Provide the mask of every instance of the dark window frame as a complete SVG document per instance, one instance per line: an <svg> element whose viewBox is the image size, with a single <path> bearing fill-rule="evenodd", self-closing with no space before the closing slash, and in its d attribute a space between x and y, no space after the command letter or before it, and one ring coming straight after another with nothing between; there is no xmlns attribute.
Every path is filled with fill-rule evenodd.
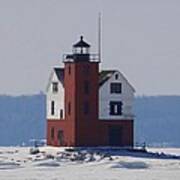
<svg viewBox="0 0 180 180"><path fill-rule="evenodd" d="M89 102L87 101L85 101L83 105L83 113L86 115L90 114L89 113L90 105L89 107Z"/></svg>
<svg viewBox="0 0 180 180"><path fill-rule="evenodd" d="M88 80L85 80L84 83L84 93L88 95L90 92L90 84Z"/></svg>
<svg viewBox="0 0 180 180"><path fill-rule="evenodd" d="M69 65L68 68L68 74L71 75L71 65Z"/></svg>
<svg viewBox="0 0 180 180"><path fill-rule="evenodd" d="M87 63L85 66L84 64L82 71L83 75L87 76L90 75L90 67Z"/></svg>
<svg viewBox="0 0 180 180"><path fill-rule="evenodd" d="M71 115L71 102L68 102L68 115Z"/></svg>
<svg viewBox="0 0 180 180"><path fill-rule="evenodd" d="M118 80L119 78L119 74L115 74L115 79Z"/></svg>
<svg viewBox="0 0 180 180"><path fill-rule="evenodd" d="M51 101L51 115L55 115L55 101Z"/></svg>
<svg viewBox="0 0 180 180"><path fill-rule="evenodd" d="M109 103L110 107L110 110L109 114L111 115L120 116L122 115L122 105L123 105L121 101L110 101L110 105Z"/></svg>
<svg viewBox="0 0 180 180"><path fill-rule="evenodd" d="M113 94L121 94L122 92L122 83L118 82L119 83L115 82L112 82L110 85L110 93Z"/></svg>
<svg viewBox="0 0 180 180"><path fill-rule="evenodd" d="M57 93L58 91L58 82L52 82L52 91L53 93Z"/></svg>
<svg viewBox="0 0 180 180"><path fill-rule="evenodd" d="M54 140L55 134L55 128L53 126L51 129L51 139Z"/></svg>
<svg viewBox="0 0 180 180"><path fill-rule="evenodd" d="M64 118L63 117L63 109L60 109L60 119Z"/></svg>

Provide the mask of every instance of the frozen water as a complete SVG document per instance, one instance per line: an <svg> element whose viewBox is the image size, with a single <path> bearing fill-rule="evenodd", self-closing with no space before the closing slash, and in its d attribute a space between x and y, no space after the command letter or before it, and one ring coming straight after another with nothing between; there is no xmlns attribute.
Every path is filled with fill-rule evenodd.
<svg viewBox="0 0 180 180"><path fill-rule="evenodd" d="M120 180L170 180L168 179L179 180L180 178L180 160L176 155L180 155L180 149L148 149L151 153L136 152L123 150L115 150L115 151L104 149L93 150L89 149L85 150L67 151L63 148L47 147L43 147L39 149L41 153L35 154L30 154L30 148L26 147L0 147L0 180L72 180ZM173 156L167 155L165 154L173 154Z"/></svg>

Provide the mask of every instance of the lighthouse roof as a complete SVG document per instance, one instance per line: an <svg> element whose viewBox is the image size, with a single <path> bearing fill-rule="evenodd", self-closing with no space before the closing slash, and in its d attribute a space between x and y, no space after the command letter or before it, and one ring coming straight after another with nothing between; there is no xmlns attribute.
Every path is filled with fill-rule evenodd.
<svg viewBox="0 0 180 180"><path fill-rule="evenodd" d="M81 36L80 38L80 42L79 40L76 44L73 45L74 48L83 47L89 48L91 46L83 40L83 36Z"/></svg>
<svg viewBox="0 0 180 180"><path fill-rule="evenodd" d="M118 73L124 80L131 88L133 91L134 93L135 91L134 87L129 83L129 82L126 78L120 71L116 70L102 70L99 74L99 85L100 87L104 84L116 73Z"/></svg>
<svg viewBox="0 0 180 180"><path fill-rule="evenodd" d="M113 74L117 71L113 70L104 70L100 72L99 75L99 85L102 86Z"/></svg>
<svg viewBox="0 0 180 180"><path fill-rule="evenodd" d="M122 73L117 70L102 70L99 74L99 87L103 86L114 74L115 73L119 73L121 76L129 85L133 90L135 93L135 89L133 87L128 81ZM53 68L56 75L59 81L60 82L61 82L64 87L64 68L56 67L54 68Z"/></svg>
<svg viewBox="0 0 180 180"><path fill-rule="evenodd" d="M63 83L61 84L64 84L64 68L55 67L54 70L59 81Z"/></svg>

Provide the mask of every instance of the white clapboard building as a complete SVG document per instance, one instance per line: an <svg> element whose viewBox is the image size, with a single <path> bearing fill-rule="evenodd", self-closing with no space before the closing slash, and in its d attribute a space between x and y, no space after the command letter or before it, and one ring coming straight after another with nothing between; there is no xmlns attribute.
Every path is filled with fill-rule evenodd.
<svg viewBox="0 0 180 180"><path fill-rule="evenodd" d="M114 120L118 119L132 119L133 115L133 102L134 94L135 90L125 77L120 71L116 70L104 70L99 73L99 119L105 120L108 119ZM65 112L64 103L64 68L56 67L51 72L47 88L47 119L60 119L58 120L64 119Z"/></svg>

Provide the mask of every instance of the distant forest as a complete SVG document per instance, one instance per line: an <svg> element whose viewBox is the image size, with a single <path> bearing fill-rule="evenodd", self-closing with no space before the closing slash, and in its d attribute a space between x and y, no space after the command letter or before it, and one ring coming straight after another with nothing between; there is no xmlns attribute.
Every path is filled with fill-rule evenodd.
<svg viewBox="0 0 180 180"><path fill-rule="evenodd" d="M135 118L135 138L137 142L145 142L150 145L153 146L171 146L175 147L176 146L180 147L180 96L145 96L143 97L136 97L135 102L134 108Z"/></svg>
<svg viewBox="0 0 180 180"><path fill-rule="evenodd" d="M152 146L174 146L180 147L180 96L142 96L135 98L134 110L135 118L135 141L139 144L146 142L147 145ZM29 145L31 139L45 139L46 133L46 108L45 95L41 94L29 96L20 96L16 97L0 95L0 146L21 145Z"/></svg>

